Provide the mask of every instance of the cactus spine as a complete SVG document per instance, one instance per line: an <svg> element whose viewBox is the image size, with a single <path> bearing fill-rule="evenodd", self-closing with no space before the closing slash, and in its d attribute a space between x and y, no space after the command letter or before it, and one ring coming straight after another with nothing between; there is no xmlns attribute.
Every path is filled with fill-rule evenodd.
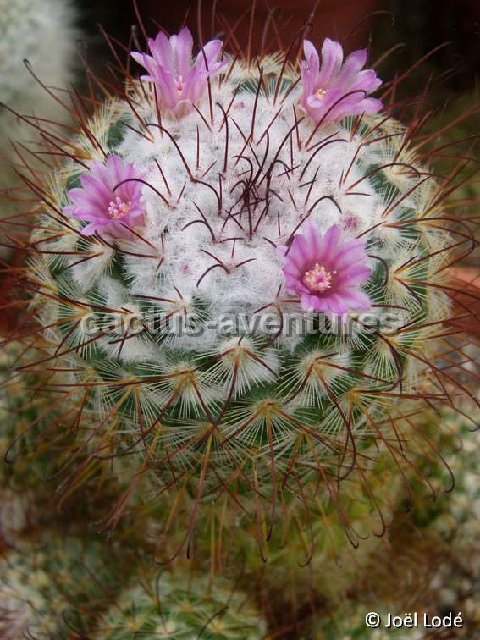
<svg viewBox="0 0 480 640"><path fill-rule="evenodd" d="M188 570L178 566L172 572L166 570L149 583L143 584L135 580L132 586L123 591L116 602L101 618L93 635L93 640L129 640L154 637L178 640L185 638L204 637L210 640L261 640L266 635L266 623L251 604L245 594L233 590L228 581L216 579L212 584L204 577L190 574Z"/></svg>
<svg viewBox="0 0 480 640"><path fill-rule="evenodd" d="M20 640L24 638L34 638L38 640L58 640L66 638L71 631L75 638L91 626L108 591L115 583L111 566L104 560L105 546L87 537L78 538L71 535L65 537L54 531L44 531L37 539L24 542L20 548L11 550L0 559L0 628L3 638L10 640Z"/></svg>

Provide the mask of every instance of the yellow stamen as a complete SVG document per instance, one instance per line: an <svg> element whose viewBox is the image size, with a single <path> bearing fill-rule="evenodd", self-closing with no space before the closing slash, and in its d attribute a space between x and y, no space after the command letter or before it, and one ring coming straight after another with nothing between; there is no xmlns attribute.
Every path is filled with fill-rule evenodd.
<svg viewBox="0 0 480 640"><path fill-rule="evenodd" d="M323 266L318 263L316 263L314 267L306 272L303 279L304 284L312 291L317 292L323 292L331 287L332 274L326 270Z"/></svg>
<svg viewBox="0 0 480 640"><path fill-rule="evenodd" d="M131 203L123 201L118 195L114 200L110 201L107 210L108 216L113 219L118 219L124 217L129 211Z"/></svg>

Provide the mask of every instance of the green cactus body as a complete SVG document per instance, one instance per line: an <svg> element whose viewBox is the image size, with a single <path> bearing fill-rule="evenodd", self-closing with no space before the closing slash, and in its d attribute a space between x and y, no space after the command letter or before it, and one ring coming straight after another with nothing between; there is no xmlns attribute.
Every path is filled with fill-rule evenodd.
<svg viewBox="0 0 480 640"><path fill-rule="evenodd" d="M79 635L93 624L99 605L107 596L107 592L115 583L112 570L105 558L105 546L92 540L61 536L56 533L44 533L39 541L25 543L17 550L10 550L0 561L0 630L4 639L13 640L32 638L39 640L64 640L70 633Z"/></svg>
<svg viewBox="0 0 480 640"><path fill-rule="evenodd" d="M121 593L118 600L101 618L91 640L128 640L148 638L168 638L172 640L203 638L210 640L260 640L266 637L266 624L245 595L232 590L232 586L226 580L216 579L211 583L208 578L192 575L177 565L173 572L165 572L146 586L138 582Z"/></svg>

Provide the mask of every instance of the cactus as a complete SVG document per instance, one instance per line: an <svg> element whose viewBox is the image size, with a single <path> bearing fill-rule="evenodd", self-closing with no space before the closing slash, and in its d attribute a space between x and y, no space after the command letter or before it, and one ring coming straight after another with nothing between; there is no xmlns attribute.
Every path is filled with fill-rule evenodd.
<svg viewBox="0 0 480 640"><path fill-rule="evenodd" d="M403 127L370 94L382 84L372 70L364 69L366 52L354 52L344 61L340 44L325 40L321 64L313 43L304 42L305 59L298 67L283 54L251 60L222 56L220 41L210 41L192 61L190 33L185 29L169 39L162 34L148 42L149 52L131 54L148 73L136 81L127 72L125 94L108 99L89 119L79 117L79 133L64 151L64 161L56 172L27 179L40 200L38 222L28 246L36 247L24 272L26 287L34 293L31 309L43 330L40 361L30 366L39 380L36 387L62 392L77 409L78 445L95 459L112 459L129 497L143 476L148 476L173 505L180 494L191 497L186 540L191 543L201 502L226 502L257 522L257 536L265 543L284 505L302 516L339 494L338 483L384 449L396 465L405 454L400 424L429 404L448 399L451 392L468 393L453 375L454 364L439 366L441 354L452 350L444 325L452 316L447 268L471 249L472 237L441 205L455 187L451 180L438 182L429 172L428 159L412 137L415 126ZM62 373L42 384L42 368Z"/></svg>
<svg viewBox="0 0 480 640"><path fill-rule="evenodd" d="M63 0L1 0L0 11L0 191L10 189L14 206L7 206L7 201L3 201L0 210L0 219L5 218L0 227L1 253L5 254L5 248L13 245L12 236L22 228L20 220L14 215L29 206L25 204L20 205L22 198L18 191L19 183L14 165L22 165L20 158L26 154L25 145L31 145L34 139L38 145L40 137L37 127L53 129L54 124L67 119L66 110L45 90L45 86L54 92L61 90L65 92L72 78L75 36L74 12L70 3ZM16 157L14 144L21 156ZM27 70L26 65L30 68L34 76ZM22 223L28 225L28 217Z"/></svg>
<svg viewBox="0 0 480 640"><path fill-rule="evenodd" d="M209 640L260 640L266 637L266 623L248 600L246 595L233 590L228 581L217 579L212 582L207 578L190 573L185 567L177 565L173 571L164 571L152 580L143 580L136 578L130 586L124 589L115 603L100 617L91 640L129 640L145 638L169 638L173 640L188 638L205 638Z"/></svg>
<svg viewBox="0 0 480 640"><path fill-rule="evenodd" d="M62 640L67 637L77 637L94 623L99 602L115 595L119 588L115 583L111 566L105 559L105 546L96 541L84 537L64 536L55 531L42 533L39 540L26 542L18 549L12 549L0 559L0 627L2 638L9 640L20 640L24 638L34 638L38 640ZM77 636L67 634L74 631ZM125 577L125 566L122 573Z"/></svg>
<svg viewBox="0 0 480 640"><path fill-rule="evenodd" d="M136 80L125 66L125 91L100 103L97 90L75 103L78 132L66 142L47 129L42 133L52 167L40 172L25 162L23 178L37 202L32 237L23 247L28 264L10 271L25 289L13 304L24 310L20 329L12 331L19 344L0 383L6 416L0 435L16 462L5 478L17 489L31 488L31 474L61 484L56 495L66 499L80 487L97 486L113 472L123 493L101 526L112 527L122 519L120 573L101 571L102 546L85 539L96 581L86 578L79 544L54 539L22 555L10 550L4 568L3 633L58 639L75 634L98 640L161 637L242 638L301 638L307 629L320 638L361 633L363 611L356 601L350 624L329 625L339 599L344 603L370 572L370 561L384 557L374 536L359 555L352 550L371 532L381 538L391 521L388 544L396 523L398 486L428 472L416 454L437 452L436 439L422 421L423 412L444 401L464 414L459 396L474 398L460 376L469 369L463 337L455 324L448 269L474 248L471 230L444 204L458 185L454 175L434 177L421 135L421 117L404 126L395 119L395 82L383 86L381 99L371 96L383 85L360 50L345 58L340 44L325 40L321 60L312 42L303 42L304 59L298 64L287 52L255 58L223 53L221 41L207 42L194 59L191 34L185 28L176 36L159 35L130 56L145 72ZM87 491L73 502L72 519L100 523ZM158 575L132 561L153 548L163 570ZM188 570L180 552L194 557ZM35 499L45 520L45 502Z"/></svg>
<svg viewBox="0 0 480 640"><path fill-rule="evenodd" d="M239 590L246 592L255 599L268 622L273 637L297 638L306 627L312 611L334 608L344 598L363 571L389 522L401 475L393 479L385 456L382 462L377 461L374 469L353 472L346 482L342 495L318 505L308 518L300 519L294 509L284 507L282 511L285 522L275 530L267 545L260 541L260 550L265 562L260 562L257 541L261 534L254 524L245 523L241 509L234 510L226 499L203 505L196 532L189 546L189 554L199 565L199 571L212 572L217 576L234 576ZM185 523L194 505L192 500L183 502L181 496L176 496L176 506L170 505L168 499L157 498L156 503L147 509L145 530L147 539L157 562L164 566L176 565L185 535ZM136 503L122 521L137 518L136 513L145 513ZM140 491L140 496L149 503L149 496Z"/></svg>

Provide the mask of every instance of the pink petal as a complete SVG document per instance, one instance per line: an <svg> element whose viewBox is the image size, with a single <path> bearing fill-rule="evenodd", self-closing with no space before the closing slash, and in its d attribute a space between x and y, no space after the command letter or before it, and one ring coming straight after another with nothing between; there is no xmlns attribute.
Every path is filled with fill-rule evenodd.
<svg viewBox="0 0 480 640"><path fill-rule="evenodd" d="M164 33L160 31L154 40L149 38L147 41L149 48L156 63L162 66L169 71L174 72L174 66L173 53L169 38Z"/></svg>
<svg viewBox="0 0 480 640"><path fill-rule="evenodd" d="M333 293L328 296L328 302L329 310L334 313L340 314L344 314L351 310L350 302L348 298L339 293Z"/></svg>
<svg viewBox="0 0 480 640"><path fill-rule="evenodd" d="M286 292L292 295L300 295L302 308L306 310L322 311L343 314L351 310L370 308L370 302L367 295L360 291L360 287L368 280L371 270L367 264L366 244L364 240L346 240L339 225L332 225L323 236L315 223L309 221L304 225L303 233L295 235L289 251L283 251L284 264L283 269ZM317 263L326 269L331 275L330 287L323 291L315 291L304 282L305 272Z"/></svg>
<svg viewBox="0 0 480 640"><path fill-rule="evenodd" d="M168 108L173 108L180 99L177 89L176 81L174 75L165 68L159 67L155 71L155 83L157 90L157 94L160 104L164 103Z"/></svg>
<svg viewBox="0 0 480 640"><path fill-rule="evenodd" d="M315 252L312 249L309 240L306 236L298 234L294 238L291 249L292 259L296 260L296 264L301 264L302 266L306 264L312 264L316 256Z"/></svg>
<svg viewBox="0 0 480 640"><path fill-rule="evenodd" d="M370 267L353 265L350 268L346 269L337 275L336 282L337 286L341 287L344 284L349 286L352 285L360 285L366 282L371 273Z"/></svg>
<svg viewBox="0 0 480 640"><path fill-rule="evenodd" d="M214 40L206 43L202 50L201 50L197 56L195 65L205 71L210 75L218 70L218 65L224 66L225 63L221 63L217 62L218 57L220 54L223 44L221 40Z"/></svg>
<svg viewBox="0 0 480 640"><path fill-rule="evenodd" d="M305 40L304 43L304 52L306 60L307 66L307 70L315 79L319 72L319 58L318 53L316 48L311 41Z"/></svg>
<svg viewBox="0 0 480 640"><path fill-rule="evenodd" d="M336 270L340 272L347 267L353 263L357 262L361 262L365 255L365 246L363 245L348 244L341 247L335 255L335 266Z"/></svg>
<svg viewBox="0 0 480 640"><path fill-rule="evenodd" d="M381 100L373 98L365 98L361 103L361 109L362 109L359 113L371 114L375 114L379 112L383 108L383 104Z"/></svg>
<svg viewBox="0 0 480 640"><path fill-rule="evenodd" d="M366 63L367 59L367 49L359 50L352 53L348 56L343 66L339 72L336 79L336 84L338 87L347 88L354 82L359 73Z"/></svg>
<svg viewBox="0 0 480 640"><path fill-rule="evenodd" d="M357 289L350 289L352 290L343 291L342 294L350 306L350 310L361 311L367 311L371 309L372 305L371 301L367 295L363 292Z"/></svg>
<svg viewBox="0 0 480 640"><path fill-rule="evenodd" d="M186 79L183 94L183 98L188 100L193 103L200 99L207 89L207 80L208 74L204 68L193 67Z"/></svg>
<svg viewBox="0 0 480 640"><path fill-rule="evenodd" d="M325 235L322 240L322 250L320 253L320 258L322 262L331 262L333 256L336 252L342 232L341 228L337 225L332 225L327 231Z"/></svg>
<svg viewBox="0 0 480 640"><path fill-rule="evenodd" d="M320 249L320 231L317 225L312 221L308 220L304 227L303 236L305 239L309 254L312 256L314 256L319 253Z"/></svg>
<svg viewBox="0 0 480 640"><path fill-rule="evenodd" d="M200 99L206 90L208 78L220 72L226 65L227 61L218 60L222 47L222 43L219 39L208 42L197 56L194 64L192 59L193 38L188 28L184 27L178 35L174 35L169 38L160 31L155 40L148 39L148 43L152 56L137 52L131 54L133 58L147 70L148 74L141 77L155 84L158 104L161 108L165 108L180 116L191 111L191 104Z"/></svg>
<svg viewBox="0 0 480 640"><path fill-rule="evenodd" d="M142 66L150 73L155 63L154 62L153 58L144 53L140 52L131 52L131 56L138 64Z"/></svg>
<svg viewBox="0 0 480 640"><path fill-rule="evenodd" d="M144 209L141 203L141 184L137 182L124 183L116 190L117 185L121 184L125 179L141 179L143 173L136 169L134 163L126 163L118 156L113 154L108 156L104 164L97 161L91 163L90 170L79 178L81 187L69 190L68 194L71 204L63 208L64 214L90 223L81 231L86 236L100 229L110 234L117 235L124 232L122 225L109 214L108 209L109 205L117 196L126 203L128 202L128 209L121 219L126 221L131 226L135 220L141 221Z"/></svg>
<svg viewBox="0 0 480 640"><path fill-rule="evenodd" d="M343 63L343 50L340 44L327 38L323 43L322 52L322 65L318 69L318 55L315 48L311 42L305 40L304 45L305 60L301 64L302 93L300 97L300 103L310 117L318 124L329 124L340 120L349 115L378 112L382 106L380 101L367 98L368 94L378 89L382 83L373 69L363 69L367 59L367 50L359 50L351 53Z"/></svg>
<svg viewBox="0 0 480 640"><path fill-rule="evenodd" d="M332 78L336 76L341 67L343 60L343 49L339 43L326 38L324 41L322 48L322 66L317 78L317 86L324 88L328 85Z"/></svg>
<svg viewBox="0 0 480 640"><path fill-rule="evenodd" d="M170 36L170 46L173 54L174 64L174 70L176 74L186 78L192 64L192 59L193 39L190 31L187 27L183 27L177 36Z"/></svg>
<svg viewBox="0 0 480 640"><path fill-rule="evenodd" d="M301 305L303 310L308 312L315 311L319 312L328 310L329 306L327 300L323 299L323 300L316 296L308 294L301 294Z"/></svg>
<svg viewBox="0 0 480 640"><path fill-rule="evenodd" d="M382 82L377 76L375 72L371 69L367 69L355 75L352 82L345 88L349 91L361 90L367 93L372 92L376 90L381 86Z"/></svg>
<svg viewBox="0 0 480 640"><path fill-rule="evenodd" d="M84 227L81 231L81 235L91 235L95 233L97 229L99 223L93 222Z"/></svg>

